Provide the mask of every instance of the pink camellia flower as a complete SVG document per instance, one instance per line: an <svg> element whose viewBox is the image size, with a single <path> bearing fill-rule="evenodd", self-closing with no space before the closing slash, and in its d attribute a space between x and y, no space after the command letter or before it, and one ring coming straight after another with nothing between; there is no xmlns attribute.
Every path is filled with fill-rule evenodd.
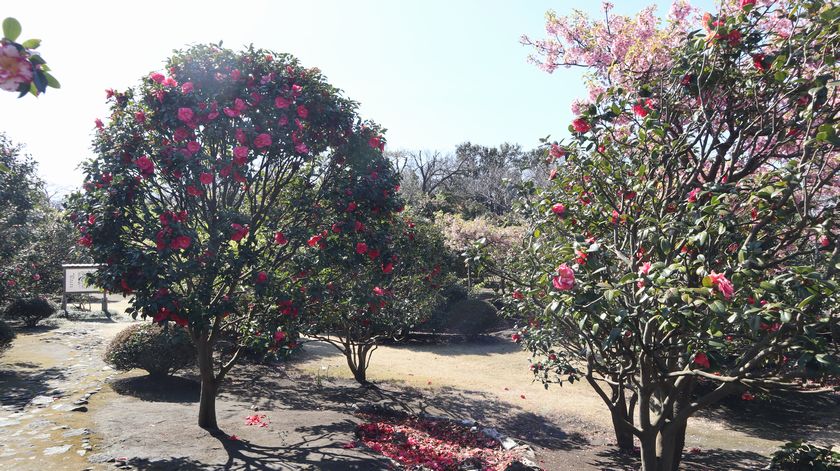
<svg viewBox="0 0 840 471"><path fill-rule="evenodd" d="M756 2L756 0L741 0L740 3L740 7L743 9L747 7L748 6L755 6Z"/></svg>
<svg viewBox="0 0 840 471"><path fill-rule="evenodd" d="M95 118L95 124L96 128L100 130L104 129L104 125L101 119L97 118L96 120Z"/></svg>
<svg viewBox="0 0 840 471"><path fill-rule="evenodd" d="M238 81L241 77L241 71L238 69L233 69L230 74L231 79L234 81Z"/></svg>
<svg viewBox="0 0 840 471"><path fill-rule="evenodd" d="M551 208L552 212L557 215L559 216L563 216L565 214L566 208L562 203L555 203Z"/></svg>
<svg viewBox="0 0 840 471"><path fill-rule="evenodd" d="M254 140L254 146L257 148L262 148L270 146L272 144L272 140L270 135L266 133L258 134Z"/></svg>
<svg viewBox="0 0 840 471"><path fill-rule="evenodd" d="M182 107L178 109L178 119L183 122L188 123L192 121L194 117L194 113L192 109L187 107Z"/></svg>
<svg viewBox="0 0 840 471"><path fill-rule="evenodd" d="M233 150L234 160L236 164L241 165L245 164L248 156L249 148L244 146L236 146Z"/></svg>
<svg viewBox="0 0 840 471"><path fill-rule="evenodd" d="M136 159L135 164L139 169L142 175L148 176L154 173L154 163L146 156L142 156Z"/></svg>
<svg viewBox="0 0 840 471"><path fill-rule="evenodd" d="M698 194L700 193L701 189L699 188L695 188L689 192L688 197L688 201L693 203L698 201Z"/></svg>
<svg viewBox="0 0 840 471"><path fill-rule="evenodd" d="M585 133L591 130L591 125L588 121L583 118L576 118L572 123L573 128L576 132L581 133Z"/></svg>
<svg viewBox="0 0 840 471"><path fill-rule="evenodd" d="M275 98L275 107L278 108L283 109L287 108L291 105L292 101L280 96L279 96Z"/></svg>
<svg viewBox="0 0 840 471"><path fill-rule="evenodd" d="M556 144L552 144L549 153L551 157L555 159L561 158L566 155L565 154L565 150L558 145Z"/></svg>
<svg viewBox="0 0 840 471"><path fill-rule="evenodd" d="M556 168L552 168L547 179L552 180L556 179L558 173Z"/></svg>
<svg viewBox="0 0 840 471"><path fill-rule="evenodd" d="M241 113L241 112L245 111L248 107L246 103L243 99L237 97L234 101L234 110Z"/></svg>
<svg viewBox="0 0 840 471"><path fill-rule="evenodd" d="M150 79L159 84L164 82L165 78L163 74L155 72L150 75Z"/></svg>
<svg viewBox="0 0 840 471"><path fill-rule="evenodd" d="M651 263L649 262L644 262L640 268L639 269L639 273L642 275L648 275L649 272L651 268Z"/></svg>
<svg viewBox="0 0 840 471"><path fill-rule="evenodd" d="M266 272L262 271L261 271L257 273L256 278L256 283L260 284L264 283L268 280L268 276Z"/></svg>
<svg viewBox="0 0 840 471"><path fill-rule="evenodd" d="M377 286L373 288L373 293L377 296L383 296L387 294L386 291L382 288Z"/></svg>
<svg viewBox="0 0 840 471"><path fill-rule="evenodd" d="M297 115L302 119L306 119L308 116L309 111L308 110L304 105L299 105L297 108Z"/></svg>
<svg viewBox="0 0 840 471"><path fill-rule="evenodd" d="M214 178L213 174L208 172L202 172L199 177L200 182L205 185L208 185L213 182Z"/></svg>
<svg viewBox="0 0 840 471"><path fill-rule="evenodd" d="M194 86L192 82L188 81L188 82L183 83L181 87L181 91L185 94L190 93L194 90Z"/></svg>
<svg viewBox="0 0 840 471"><path fill-rule="evenodd" d="M136 121L141 124L145 122L146 118L146 116L144 112L143 111L139 111L135 113L135 121Z"/></svg>
<svg viewBox="0 0 840 471"><path fill-rule="evenodd" d="M710 362L707 355L702 352L700 352L695 355L693 362L694 364L704 369L710 368Z"/></svg>
<svg viewBox="0 0 840 471"><path fill-rule="evenodd" d="M40 281L41 279L41 275L37 273L32 275L32 279L35 281Z"/></svg>
<svg viewBox="0 0 840 471"><path fill-rule="evenodd" d="M197 153L201 148L200 144L198 142L194 141L189 141L191 142L188 142L186 147L189 152L193 154Z"/></svg>
<svg viewBox="0 0 840 471"><path fill-rule="evenodd" d="M356 210L357 208L357 203L351 201L347 206L345 210L345 212L352 212Z"/></svg>
<svg viewBox="0 0 840 471"><path fill-rule="evenodd" d="M730 300L734 292L734 286L731 281L726 278L724 274L720 274L713 271L709 275L713 286L714 286L721 292L725 299Z"/></svg>
<svg viewBox="0 0 840 471"><path fill-rule="evenodd" d="M564 291L573 289L575 285L575 275L573 270L568 265L564 263L557 268L558 275L552 277L553 286L560 291Z"/></svg>
<svg viewBox="0 0 840 471"><path fill-rule="evenodd" d="M170 87L177 87L178 83L175 79L171 77L168 77L164 80L163 85Z"/></svg>
<svg viewBox="0 0 840 471"><path fill-rule="evenodd" d="M286 245L288 243L288 239L286 237L283 232L279 231L275 233L274 238L275 243L282 246L282 245Z"/></svg>
<svg viewBox="0 0 840 471"><path fill-rule="evenodd" d="M524 299L524 295L521 291L517 290L515 290L512 294L513 299L520 300Z"/></svg>
<svg viewBox="0 0 840 471"><path fill-rule="evenodd" d="M301 153L299 154L304 154L308 153L309 149L305 143L301 142L302 143L296 144L295 148L296 152Z"/></svg>
<svg viewBox="0 0 840 471"><path fill-rule="evenodd" d="M357 242L355 249L357 254L363 254L367 253L368 249L368 248L367 244L363 242L359 242L358 244Z"/></svg>
<svg viewBox="0 0 840 471"><path fill-rule="evenodd" d="M20 85L30 83L33 77L32 66L26 59L20 55L20 51L14 46L10 44L5 46L0 46L0 88L7 91L17 91Z"/></svg>
<svg viewBox="0 0 840 471"><path fill-rule="evenodd" d="M818 240L820 247L827 247L831 244L829 237L826 235L821 235Z"/></svg>

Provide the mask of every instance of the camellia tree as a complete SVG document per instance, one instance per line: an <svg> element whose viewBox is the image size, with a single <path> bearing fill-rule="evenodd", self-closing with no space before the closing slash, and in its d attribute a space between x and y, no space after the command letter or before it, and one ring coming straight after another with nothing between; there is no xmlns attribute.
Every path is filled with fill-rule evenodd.
<svg viewBox="0 0 840 471"><path fill-rule="evenodd" d="M699 31L689 32L691 11L680 2L680 26L671 21L664 30L639 20L635 26L652 32L627 38L632 20L606 16L607 26L549 16L549 40L534 42L548 67L575 63L594 68L592 101L575 105L579 113L569 129L574 138L568 144L546 142L546 153L556 161L549 187L531 194L522 206L531 226L515 269L506 274L513 287L506 308L528 321L513 338L534 354L532 369L545 383L587 380L611 411L619 446L630 449L638 439L643 470L676 470L680 462L688 418L731 393L749 401L758 391L801 387L806 380L836 375L840 334L838 306L838 192L839 188L837 64L839 7L822 0L763 1L743 0L702 18ZM663 48L650 48L658 60L646 62L628 51L664 33L677 35L658 42Z"/></svg>
<svg viewBox="0 0 840 471"><path fill-rule="evenodd" d="M326 82L317 69L303 69L294 57L251 48L237 53L214 45L200 45L175 53L166 63L165 73L152 73L136 88L120 92L108 91L112 112L108 126L97 119L96 157L83 165L86 175L83 192L74 195L70 205L81 233L79 243L89 247L94 260L104 266L95 273L95 281L108 290L132 295L130 313L187 326L196 346L201 379L199 426L216 430L215 398L222 380L246 348L260 342L280 350L294 347L299 313L291 309L290 301L304 302L294 257L310 238L310 228L318 223L320 203L335 177L342 175L344 162L361 159L384 162L380 149L371 149L367 142L380 134L376 126L359 120L355 104Z"/></svg>
<svg viewBox="0 0 840 471"><path fill-rule="evenodd" d="M401 200L396 195L395 176L389 169L370 168L368 172L347 179L332 200L333 210L331 227L322 232L310 258L305 261L310 264L315 284L314 303L307 307L308 316L304 320L305 330L311 337L328 342L343 354L356 381L365 386L370 384L366 375L372 354L382 340L402 337L411 328L429 317L434 307L441 302L441 281L446 275L442 273L441 258L445 254L442 235L431 222L406 220L395 214L402 209Z"/></svg>

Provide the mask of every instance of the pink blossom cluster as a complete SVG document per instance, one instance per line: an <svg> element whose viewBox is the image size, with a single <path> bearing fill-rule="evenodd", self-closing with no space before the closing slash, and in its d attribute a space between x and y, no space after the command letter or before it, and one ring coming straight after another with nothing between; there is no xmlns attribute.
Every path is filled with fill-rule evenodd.
<svg viewBox="0 0 840 471"><path fill-rule="evenodd" d="M19 50L14 45L8 44L4 45L0 43L0 89L8 91L17 91L21 84L29 83L33 79L32 66L26 57L22 56Z"/></svg>

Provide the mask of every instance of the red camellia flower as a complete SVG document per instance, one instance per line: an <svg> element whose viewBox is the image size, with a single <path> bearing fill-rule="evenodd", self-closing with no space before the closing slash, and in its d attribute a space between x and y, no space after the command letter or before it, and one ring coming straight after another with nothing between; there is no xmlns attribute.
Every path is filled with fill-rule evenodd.
<svg viewBox="0 0 840 471"><path fill-rule="evenodd" d="M556 144L552 144L549 151L549 155L554 159L561 158L566 155L565 154L565 150L558 145Z"/></svg>
<svg viewBox="0 0 840 471"><path fill-rule="evenodd" d="M740 43L742 36L741 32L740 31L736 29L729 32L727 36L727 40L730 46L736 46Z"/></svg>
<svg viewBox="0 0 840 471"><path fill-rule="evenodd" d="M194 117L194 113L192 109L187 107L180 107L177 114L179 120L185 123L193 122L192 121Z"/></svg>
<svg viewBox="0 0 840 471"><path fill-rule="evenodd" d="M649 113L647 109L641 103L637 103L632 106L633 113L642 118L646 117Z"/></svg>
<svg viewBox="0 0 840 471"><path fill-rule="evenodd" d="M287 237L283 234L284 233L279 231L275 233L274 238L275 243L279 245L284 245L288 243Z"/></svg>
<svg viewBox="0 0 840 471"><path fill-rule="evenodd" d="M357 203L351 201L347 206L345 210L345 212L352 212L356 210L357 208Z"/></svg>
<svg viewBox="0 0 840 471"><path fill-rule="evenodd" d="M368 252L368 257L372 260L376 259L380 254L379 250L375 249L370 249Z"/></svg>
<svg viewBox="0 0 840 471"><path fill-rule="evenodd" d="M183 236L178 236L173 239L170 244L170 248L177 250L180 249L186 249L191 245L191 241L190 237L181 235Z"/></svg>
<svg viewBox="0 0 840 471"><path fill-rule="evenodd" d="M743 10L744 9L749 6L755 6L756 2L756 0L741 0L740 2L740 6Z"/></svg>
<svg viewBox="0 0 840 471"><path fill-rule="evenodd" d="M713 271L709 275L713 286L717 287L717 288L723 295L725 299L730 300L734 292L734 286L731 281L726 278L724 274L719 274Z"/></svg>
<svg viewBox="0 0 840 471"><path fill-rule="evenodd" d="M237 165L241 165L246 164L249 151L249 148L244 146L237 146L233 148L234 161Z"/></svg>
<svg viewBox="0 0 840 471"><path fill-rule="evenodd" d="M241 241L249 232L249 226L247 225L243 226L236 223L231 224L231 229L234 231L230 239L237 242Z"/></svg>
<svg viewBox="0 0 840 471"><path fill-rule="evenodd" d="M368 248L367 244L363 242L359 242L358 244L357 242L355 249L358 254L363 254L367 253L368 249Z"/></svg>
<svg viewBox="0 0 840 471"><path fill-rule="evenodd" d="M286 334L282 331L277 331L273 336L273 338L276 343L280 343L284 341L286 337Z"/></svg>
<svg viewBox="0 0 840 471"><path fill-rule="evenodd" d="M698 201L698 194L700 193L701 189L699 188L695 188L689 192L688 197L688 201L693 203Z"/></svg>
<svg viewBox="0 0 840 471"><path fill-rule="evenodd" d="M261 271L257 273L255 281L259 284L265 283L268 279L268 276L266 272L262 271Z"/></svg>
<svg viewBox="0 0 840 471"><path fill-rule="evenodd" d="M552 277L552 283L555 288L561 291L564 291L573 289L575 285L575 275L573 270L568 265L564 263L557 268L558 275Z"/></svg>
<svg viewBox="0 0 840 471"><path fill-rule="evenodd" d="M369 139L369 144L372 148L381 150L384 148L384 144L383 144L380 136L374 136Z"/></svg>
<svg viewBox="0 0 840 471"><path fill-rule="evenodd" d="M141 174L145 176L151 176L154 172L154 163L146 156L142 156L136 159L135 164L139 169Z"/></svg>
<svg viewBox="0 0 840 471"><path fill-rule="evenodd" d="M157 83L161 83L165 80L165 76L163 74L155 72L150 75L150 79Z"/></svg>
<svg viewBox="0 0 840 471"><path fill-rule="evenodd" d="M583 118L578 118L572 121L572 125L574 130L579 133L585 133L591 130L591 126L589 122Z"/></svg>
<svg viewBox="0 0 840 471"><path fill-rule="evenodd" d="M141 124L145 122L146 118L145 112L139 111L137 112L136 112L134 116L136 121Z"/></svg>
<svg viewBox="0 0 840 471"><path fill-rule="evenodd" d="M766 67L765 62L766 56L763 54L753 54L752 57L754 67L758 70L763 72L767 70L767 65Z"/></svg>
<svg viewBox="0 0 840 471"><path fill-rule="evenodd" d="M310 247L314 248L322 245L322 236L317 234L315 235L314 235L308 239L307 243Z"/></svg>
<svg viewBox="0 0 840 471"><path fill-rule="evenodd" d="M551 208L552 212L557 215L559 216L563 216L565 214L566 208L562 203L555 203Z"/></svg>
<svg viewBox="0 0 840 471"><path fill-rule="evenodd" d="M751 401L755 399L755 396L749 392L747 391L742 394L741 399L745 401Z"/></svg>
<svg viewBox="0 0 840 471"><path fill-rule="evenodd" d="M511 335L511 337L512 341L518 343L521 341L521 335L517 333L515 333Z"/></svg>
<svg viewBox="0 0 840 471"><path fill-rule="evenodd" d="M513 299L520 300L524 299L524 295L521 291L517 290L515 290L512 294Z"/></svg>
<svg viewBox="0 0 840 471"><path fill-rule="evenodd" d="M818 240L819 246L824 248L829 246L831 242L828 236L826 235L821 235Z"/></svg>
<svg viewBox="0 0 840 471"><path fill-rule="evenodd" d="M262 133L257 135L254 141L254 146L257 148L262 148L270 146L272 144L272 140L270 135L266 133Z"/></svg>
<svg viewBox="0 0 840 471"><path fill-rule="evenodd" d="M704 352L700 352L695 355L693 362L698 366L704 369L710 368L710 362L707 355Z"/></svg>
<svg viewBox="0 0 840 471"><path fill-rule="evenodd" d="M393 263L389 262L385 264L384 264L382 268L383 273L388 274L390 274L393 270L394 267Z"/></svg>
<svg viewBox="0 0 840 471"><path fill-rule="evenodd" d="M200 175L199 179L202 184L207 185L208 185L213 182L214 178L213 173L203 172Z"/></svg>
<svg viewBox="0 0 840 471"><path fill-rule="evenodd" d="M306 119L308 116L309 111L308 110L304 105L299 105L296 110L297 111L297 115L302 119Z"/></svg>
<svg viewBox="0 0 840 471"><path fill-rule="evenodd" d="M194 88L193 83L188 81L183 84L182 83L181 89L182 93L186 94L192 92Z"/></svg>

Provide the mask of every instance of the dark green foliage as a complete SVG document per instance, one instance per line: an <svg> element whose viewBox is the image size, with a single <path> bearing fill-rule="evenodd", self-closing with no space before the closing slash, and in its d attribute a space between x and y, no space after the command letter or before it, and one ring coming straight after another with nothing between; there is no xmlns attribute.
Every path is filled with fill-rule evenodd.
<svg viewBox="0 0 840 471"><path fill-rule="evenodd" d="M15 300L6 308L5 315L6 318L20 320L28 327L35 327L40 320L50 317L56 312L56 307L51 303L45 299L40 297L33 297L29 298L20 298Z"/></svg>
<svg viewBox="0 0 840 471"><path fill-rule="evenodd" d="M0 320L0 353L1 353L10 347L15 337L15 334L11 327L6 323Z"/></svg>
<svg viewBox="0 0 840 471"><path fill-rule="evenodd" d="M784 444L778 451L773 454L771 464L769 469L773 470L796 471L835 471L840 470L840 453L834 451L830 448L823 447L807 443L798 440Z"/></svg>
<svg viewBox="0 0 840 471"><path fill-rule="evenodd" d="M104 357L106 362L118 370L127 370L138 368L145 370L152 376L165 376L195 363L196 351L188 333L187 329L171 324L167 326L151 323L143 323L130 326L119 333L108 346Z"/></svg>

